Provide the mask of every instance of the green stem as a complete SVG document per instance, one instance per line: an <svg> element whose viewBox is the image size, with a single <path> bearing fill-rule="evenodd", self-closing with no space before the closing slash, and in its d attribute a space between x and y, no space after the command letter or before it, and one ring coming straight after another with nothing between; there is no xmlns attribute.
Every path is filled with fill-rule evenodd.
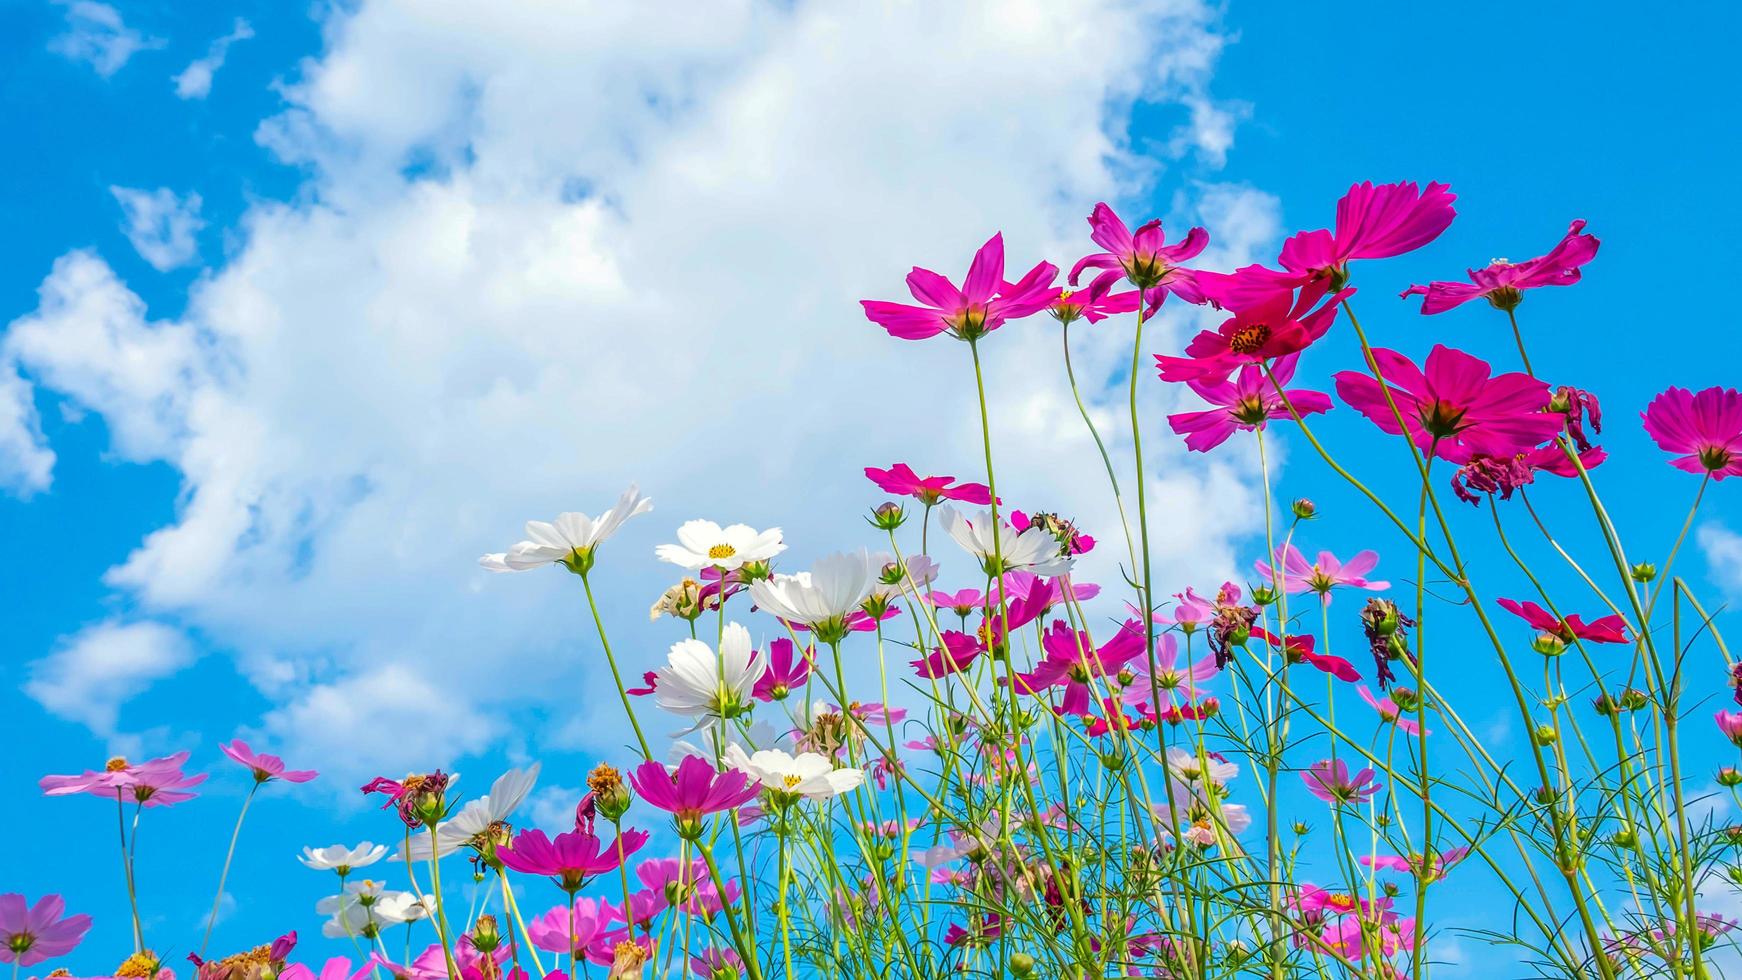
<svg viewBox="0 0 1742 980"><path fill-rule="evenodd" d="M241 829L250 804L262 782L257 780L251 787L240 810L229 844L204 938L200 950L200 956L205 955L220 907L228 872L231 865Z"/></svg>
<svg viewBox="0 0 1742 980"><path fill-rule="evenodd" d="M607 636L590 583L589 576L583 573L581 577L591 613L611 672L624 709L633 729L645 761L652 759L650 749L636 718Z"/></svg>

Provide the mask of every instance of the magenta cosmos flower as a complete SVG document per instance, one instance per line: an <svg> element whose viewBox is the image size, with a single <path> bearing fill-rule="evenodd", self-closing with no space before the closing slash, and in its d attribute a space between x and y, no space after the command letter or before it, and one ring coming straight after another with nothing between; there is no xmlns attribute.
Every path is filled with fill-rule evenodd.
<svg viewBox="0 0 1742 980"><path fill-rule="evenodd" d="M1694 394L1683 388L1673 387L1657 395L1642 415L1646 431L1662 450L1679 455L1670 464L1687 472L1708 474L1715 480L1742 474L1742 394L1735 389L1712 387Z"/></svg>
<svg viewBox="0 0 1742 980"><path fill-rule="evenodd" d="M811 670L812 648L806 648L802 654L794 654L797 648L789 639L780 638L773 641L769 648L768 665L756 683L752 693L758 699L766 702L782 700L794 689L803 686L808 680Z"/></svg>
<svg viewBox="0 0 1742 980"><path fill-rule="evenodd" d="M48 959L64 955L79 945L93 922L86 913L63 917L64 901L60 895L46 895L31 906L20 893L0 894L0 961L27 967Z"/></svg>
<svg viewBox="0 0 1742 980"><path fill-rule="evenodd" d="M1159 218L1144 223L1134 234L1106 203L1098 203L1087 220L1091 228L1091 240L1107 251L1089 255L1078 261L1070 272L1069 282L1075 286L1082 272L1090 268L1103 270L1090 285L1109 288L1122 277L1142 291L1152 314L1170 292L1187 302L1201 305L1205 300L1192 271L1178 266L1200 254L1208 244L1208 233L1201 227L1191 229L1181 241L1168 246Z"/></svg>
<svg viewBox="0 0 1742 980"><path fill-rule="evenodd" d="M1065 326L1083 318L1092 324L1110 316L1134 311L1138 304L1138 292L1134 290L1118 293L1113 293L1114 279L1104 275L1096 278L1086 289L1062 291L1048 308L1048 313Z"/></svg>
<svg viewBox="0 0 1742 980"><path fill-rule="evenodd" d="M1372 352L1410 437L1425 451L1433 445L1437 455L1461 463L1477 453L1502 458L1529 451L1558 433L1565 423L1564 415L1543 411L1551 403L1546 384L1521 372L1491 376L1490 364L1464 352L1436 344L1422 368L1395 351L1376 347ZM1347 371L1334 375L1338 396L1384 431L1400 435L1398 419L1378 381L1366 373Z"/></svg>
<svg viewBox="0 0 1742 980"><path fill-rule="evenodd" d="M1063 686L1065 691L1055 710L1067 715L1083 715L1097 699L1090 683L1096 679L1117 675L1128 663L1145 652L1144 634L1140 623L1129 621L1110 639L1097 649L1088 633L1075 631L1061 621L1055 623L1042 639L1043 657L1031 672L1017 675L1017 682L1025 693L1037 694L1053 686Z"/></svg>
<svg viewBox="0 0 1742 980"><path fill-rule="evenodd" d="M1002 234L995 234L976 254L960 290L947 277L916 266L906 278L910 291L921 306L871 300L860 301L868 319L884 327L895 338L915 340L926 339L947 332L961 340L976 340L1012 319L1019 319L1048 308L1062 290L1052 285L1058 274L1057 268L1046 261L1038 264L1017 283L1007 283L1003 280L1005 260Z"/></svg>
<svg viewBox="0 0 1742 980"><path fill-rule="evenodd" d="M1251 627L1251 636L1263 640L1283 653L1285 661L1291 664L1304 663L1346 682L1353 682L1361 679L1359 672L1346 659L1333 655L1315 653L1315 638L1311 635L1287 635L1285 640L1260 627Z"/></svg>
<svg viewBox="0 0 1742 980"><path fill-rule="evenodd" d="M953 486L954 476L933 476L921 478L905 463L896 463L887 469L865 467L865 476L887 493L913 497L930 507L946 499L981 505L989 505L991 501L990 491L986 485L975 483L962 483Z"/></svg>
<svg viewBox="0 0 1742 980"><path fill-rule="evenodd" d="M1286 389L1279 394L1275 385L1285 385L1292 379L1299 354L1291 354L1278 359L1272 367L1275 386L1256 365L1244 365L1233 380L1212 381L1193 379L1186 382L1193 392L1216 407L1208 410L1179 413L1167 416L1169 424L1175 433L1185 437L1185 445L1192 451L1206 452L1225 442L1237 430L1252 431L1262 427L1267 419L1293 418L1290 407L1301 416L1324 413L1333 407L1329 396L1320 392L1302 389Z"/></svg>
<svg viewBox="0 0 1742 980"><path fill-rule="evenodd" d="M1309 791L1315 796L1333 805L1347 803L1366 803L1382 788L1375 781L1375 769L1365 768L1352 774L1342 759L1317 762L1301 775Z"/></svg>
<svg viewBox="0 0 1742 980"><path fill-rule="evenodd" d="M1561 620L1533 602L1501 598L1496 601L1501 607L1523 619L1539 632L1550 634L1569 644L1576 638L1598 643L1627 643L1624 619L1618 615L1605 616L1587 624L1576 613Z"/></svg>
<svg viewBox="0 0 1742 980"><path fill-rule="evenodd" d="M947 630L942 633L942 643L924 658L910 662L917 676L927 679L937 679L967 670L978 656L987 650L976 638L958 631Z"/></svg>
<svg viewBox="0 0 1742 980"><path fill-rule="evenodd" d="M1379 557L1375 551L1365 550L1357 553L1344 564L1329 551L1319 551L1317 558L1309 564L1301 551L1292 544L1285 544L1278 549L1282 567L1280 577L1284 590L1292 595L1311 591L1319 594L1326 605L1330 603L1332 590L1340 585L1372 591L1382 591L1391 587L1388 581L1368 580L1365 576L1375 568ZM1268 583L1278 578L1270 562L1259 560L1254 563L1258 574Z"/></svg>
<svg viewBox="0 0 1742 980"><path fill-rule="evenodd" d="M1224 380L1241 365L1260 364L1300 352L1323 336L1334 322L1338 304L1354 293L1352 289L1341 290L1313 309L1322 292L1304 289L1297 294L1291 289L1265 291L1231 308L1233 315L1215 330L1201 331L1188 345L1183 356L1155 355L1161 379L1172 382Z"/></svg>
<svg viewBox="0 0 1742 980"><path fill-rule="evenodd" d="M645 762L631 773L630 781L643 799L650 804L674 815L680 835L692 840L702 832L701 820L705 815L736 808L755 798L761 784L736 768L717 773L708 762L697 756L685 756L672 772L658 762Z"/></svg>
<svg viewBox="0 0 1742 980"><path fill-rule="evenodd" d="M1421 311L1425 316L1440 313L1477 298L1484 298L1495 308L1505 311L1515 309L1523 299L1523 290L1546 286L1565 286L1578 282L1582 276L1581 267L1596 256L1600 243L1596 236L1581 233L1587 222L1574 219L1562 240L1548 254L1515 264L1504 258L1494 259L1485 269L1468 269L1469 283L1435 281L1425 285L1412 285L1401 294L1402 299L1415 294L1424 296Z"/></svg>
<svg viewBox="0 0 1742 980"><path fill-rule="evenodd" d="M623 830L616 841L608 845L592 834L579 830L560 834L553 840L541 830L534 829L518 832L509 846L497 848L497 855L505 866L522 873L548 876L566 892L575 893L592 876L617 869L622 859L639 850L648 841L648 833L636 830Z"/></svg>
<svg viewBox="0 0 1742 980"><path fill-rule="evenodd" d="M257 784L264 783L276 778L295 783L303 783L313 779L319 774L314 770L287 770L282 759L276 755L256 753L242 740L237 739L229 743L221 743L219 747L225 755L251 771Z"/></svg>
<svg viewBox="0 0 1742 980"><path fill-rule="evenodd" d="M1430 182L1424 191L1413 181L1376 185L1369 181L1353 185L1337 205L1335 230L1320 230L1298 233L1285 242L1278 261L1289 272L1314 279L1328 279L1335 287L1347 280L1347 264L1352 260L1387 258L1408 252L1434 241L1449 225L1457 214L1452 206L1456 198L1447 184Z"/></svg>
<svg viewBox="0 0 1742 980"><path fill-rule="evenodd" d="M1742 748L1742 712L1734 712L1719 710L1714 717L1721 732L1734 744Z"/></svg>

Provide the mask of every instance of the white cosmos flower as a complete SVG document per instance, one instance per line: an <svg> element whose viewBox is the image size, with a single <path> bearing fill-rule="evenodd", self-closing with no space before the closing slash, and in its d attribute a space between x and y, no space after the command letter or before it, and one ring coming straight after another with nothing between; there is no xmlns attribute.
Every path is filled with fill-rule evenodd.
<svg viewBox="0 0 1742 980"><path fill-rule="evenodd" d="M1239 773L1238 765L1207 753L1207 768L1197 755L1177 746L1172 746L1167 749L1168 768L1179 779L1189 783L1194 783L1207 774L1210 781L1222 787Z"/></svg>
<svg viewBox="0 0 1742 980"><path fill-rule="evenodd" d="M353 848L340 844L317 848L304 847L298 860L309 868L317 870L333 870L347 875L353 870L371 865L379 861L386 854L386 846L364 841Z"/></svg>
<svg viewBox="0 0 1742 980"><path fill-rule="evenodd" d="M728 623L723 630L718 653L707 644L694 638L681 640L670 648L667 665L658 670L654 699L660 708L697 720L697 728L713 720L733 717L741 713L750 702L754 686L762 671L761 665L753 663L754 656L748 631L740 624Z"/></svg>
<svg viewBox="0 0 1742 980"><path fill-rule="evenodd" d="M394 924L408 923L430 918L436 911L435 895L429 893L419 896L407 891L396 891L383 894L377 901L372 910L379 921Z"/></svg>
<svg viewBox="0 0 1742 980"><path fill-rule="evenodd" d="M748 591L757 606L780 619L803 624L813 629L832 625L839 628L847 615L858 610L874 584L883 563L862 549L856 553L835 553L816 560L811 571L777 576L752 583Z"/></svg>
<svg viewBox="0 0 1742 980"><path fill-rule="evenodd" d="M940 525L959 545L976 557L989 573L995 575L1017 570L1026 570L1040 576L1051 577L1069 572L1073 563L1072 557L1061 555L1058 539L1040 527L1033 526L1019 533L1001 518L994 522L991 510L978 511L971 521L952 507L939 507ZM992 569L998 557L1002 559L1002 568ZM997 529L995 550L993 528Z"/></svg>
<svg viewBox="0 0 1742 980"><path fill-rule="evenodd" d="M734 744L726 749L725 760L729 766L749 773L773 793L816 800L823 800L855 789L864 783L865 773L857 768L836 768L828 757L815 752L802 752L795 756L777 749L760 750L748 756Z"/></svg>
<svg viewBox="0 0 1742 980"><path fill-rule="evenodd" d="M713 566L729 571L749 562L764 561L784 551L786 547L781 541L781 530L777 527L759 532L745 525L736 524L723 528L711 521L693 520L682 525L677 531L678 544L662 544L656 548L656 555L661 559L692 570Z"/></svg>
<svg viewBox="0 0 1742 980"><path fill-rule="evenodd" d="M554 522L530 521L525 525L526 540L517 543L506 552L484 555L479 560L480 565L491 571L520 571L560 562L581 573L590 568L595 548L615 533L626 520L652 510L652 501L639 495L638 486L632 485L621 496L616 505L596 518L577 512L566 512L558 515Z"/></svg>
<svg viewBox="0 0 1742 980"><path fill-rule="evenodd" d="M440 856L445 856L464 846L497 822L504 821L524 800L535 784L542 764L536 762L525 771L510 769L493 783L488 794L468 802L454 815L438 824L434 846ZM433 844L426 830L411 837L408 853L413 860L428 860ZM395 857L404 861L408 848L403 843Z"/></svg>

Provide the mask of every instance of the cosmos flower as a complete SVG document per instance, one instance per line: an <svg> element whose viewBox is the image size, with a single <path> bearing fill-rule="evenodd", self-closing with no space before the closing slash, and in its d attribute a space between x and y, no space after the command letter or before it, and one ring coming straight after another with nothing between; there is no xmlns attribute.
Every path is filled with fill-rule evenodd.
<svg viewBox="0 0 1742 980"><path fill-rule="evenodd" d="M1415 294L1423 296L1421 314L1428 315L1444 312L1476 298L1485 298L1494 308L1506 311L1515 309L1522 300L1524 290L1546 286L1562 286L1574 284L1581 279L1581 267L1595 257L1600 243L1595 236L1582 233L1587 222L1574 219L1560 242L1548 254L1517 263L1502 258L1494 259L1486 268L1467 270L1470 283L1435 281L1425 285L1412 285L1400 294L1401 299Z"/></svg>
<svg viewBox="0 0 1742 980"><path fill-rule="evenodd" d="M918 677L929 679L935 679L962 672L968 669L979 655L986 652L986 648L976 639L958 631L948 630L943 632L941 644L933 649L926 657L910 662Z"/></svg>
<svg viewBox="0 0 1742 980"><path fill-rule="evenodd" d="M1129 621L1097 650L1089 633L1072 630L1064 621L1057 621L1042 639L1043 657L1032 671L1017 675L1017 688L1025 693L1036 694L1054 686L1062 686L1065 692L1055 709L1063 715L1083 715L1098 698L1090 681L1117 675L1131 660L1145 653L1145 639L1141 624Z"/></svg>
<svg viewBox="0 0 1742 980"><path fill-rule="evenodd" d="M1720 710L1714 715L1717 726L1732 743L1742 748L1742 712L1735 712Z"/></svg>
<svg viewBox="0 0 1742 980"><path fill-rule="evenodd" d="M1376 772L1371 768L1365 768L1352 775L1343 759L1316 762L1301 776L1309 791L1318 798L1334 805L1349 803L1367 803L1382 787L1374 781Z"/></svg>
<svg viewBox="0 0 1742 980"><path fill-rule="evenodd" d="M802 654L795 655L796 647L788 638L778 638L769 645L768 662L752 691L754 697L765 702L784 700L793 690L806 684L811 672L811 664L814 653L813 648L806 648Z"/></svg>
<svg viewBox="0 0 1742 980"><path fill-rule="evenodd" d="M718 654L704 642L691 638L680 640L669 649L667 665L656 672L655 702L663 709L695 719L698 727L713 721L734 717L747 708L760 674L748 631L740 624L728 622L721 633Z"/></svg>
<svg viewBox="0 0 1742 980"><path fill-rule="evenodd" d="M1152 683L1150 670L1144 658L1136 658L1127 668L1131 673L1130 682L1122 686L1121 697L1125 703L1156 709L1150 702L1158 689L1162 698L1161 710L1172 706L1175 693L1181 693L1188 702L1197 699L1202 685L1219 673L1214 654L1206 654L1195 663L1181 666L1179 639L1170 631L1158 637L1155 646L1155 667Z"/></svg>
<svg viewBox="0 0 1742 980"><path fill-rule="evenodd" d="M443 857L465 846L471 845L485 862L493 859L497 846L507 840L506 820L529 794L536 783L542 764L535 762L525 770L510 769L495 781L486 795L466 802L453 815L437 824L434 843L427 833L411 835L409 849L402 845L399 857L403 860L407 853L414 860L429 860L433 846L437 857Z"/></svg>
<svg viewBox="0 0 1742 980"><path fill-rule="evenodd" d="M1298 295L1290 290L1262 293L1229 308L1233 315L1216 329L1201 331L1187 346L1183 356L1155 355L1161 379L1168 382L1223 381L1243 365L1259 365L1301 352L1324 335L1333 324L1339 304L1355 292L1351 289L1342 290L1314 308L1321 295L1302 289Z"/></svg>
<svg viewBox="0 0 1742 980"><path fill-rule="evenodd" d="M1405 716L1400 708L1390 695L1380 695L1376 697L1366 685L1359 685L1358 692L1363 700L1375 709L1384 723L1394 724L1401 730L1411 735L1421 735L1421 730L1419 723ZM1426 734L1432 735L1431 730Z"/></svg>
<svg viewBox="0 0 1742 980"><path fill-rule="evenodd" d="M373 954L363 960L360 966L353 968L348 957L332 957L325 962L318 973L305 964L289 964L278 974L279 980L361 980L365 976L373 973L377 967L386 962L377 954Z"/></svg>
<svg viewBox="0 0 1742 980"><path fill-rule="evenodd" d="M1439 880L1468 854L1469 847L1456 847L1435 855L1424 856L1419 854L1407 855L1364 855L1358 858L1358 863L1370 867L1426 877L1430 881Z"/></svg>
<svg viewBox="0 0 1742 980"><path fill-rule="evenodd" d="M985 485L976 483L955 484L953 475L919 477L908 464L899 462L886 469L866 467L864 471L867 478L887 493L912 497L929 506L946 499L984 506L991 503L990 491Z"/></svg>
<svg viewBox="0 0 1742 980"><path fill-rule="evenodd" d="M972 341L998 328L1009 320L1019 319L1048 308L1061 291L1052 285L1059 270L1048 262L1039 263L1017 283L1007 283L1003 280L1005 261L1004 246L1001 234L994 234L976 254L960 290L949 279L932 271L915 267L906 279L910 291L921 306L869 300L860 301L867 318L885 328L893 337L912 340L926 339L947 332L958 339Z"/></svg>
<svg viewBox="0 0 1742 980"><path fill-rule="evenodd" d="M1336 389L1340 397L1385 432L1399 435L1398 414L1411 439L1424 451L1435 446L1436 455L1461 463L1472 454L1506 456L1531 450L1562 431L1564 416L1544 411L1551 401L1546 384L1523 373L1492 375L1488 363L1461 351L1436 344L1422 368L1395 351L1376 347L1372 352L1396 406L1396 415L1378 381L1367 373L1348 371L1335 374Z"/></svg>
<svg viewBox="0 0 1742 980"><path fill-rule="evenodd" d="M661 559L691 570L714 568L729 571L748 563L766 561L785 550L786 546L781 540L781 531L778 527L759 532L743 524L735 524L723 528L711 521L693 520L681 525L677 532L678 544L659 544L655 554Z"/></svg>
<svg viewBox="0 0 1742 980"><path fill-rule="evenodd" d="M1090 268L1103 270L1090 285L1106 292L1122 278L1142 290L1151 315L1170 292L1189 303L1203 303L1204 298L1196 283L1195 273L1178 265L1199 255L1208 244L1208 233L1201 227L1191 229L1181 241L1168 246L1160 219L1151 220L1132 232L1106 203L1097 203L1087 220L1091 228L1091 240L1107 251L1089 255L1078 261L1070 272L1069 281L1074 287L1083 271Z"/></svg>
<svg viewBox="0 0 1742 980"><path fill-rule="evenodd" d="M854 553L836 553L818 559L809 571L757 580L748 587L752 600L759 608L784 621L804 625L825 642L838 642L846 631L845 617L857 611L875 584L882 563L865 550Z"/></svg>
<svg viewBox="0 0 1742 980"><path fill-rule="evenodd" d="M400 781L378 776L360 788L365 795L378 793L387 797L381 809L395 809L407 827L416 828L436 822L448 814L447 793L459 779L459 774L447 774L438 769L429 773L410 773Z"/></svg>
<svg viewBox="0 0 1742 980"><path fill-rule="evenodd" d="M181 768L190 756L186 750L171 755L133 764L120 757L109 760L102 772L86 771L78 775L52 775L43 777L38 783L46 796L89 794L113 800L118 797L150 808L187 801L197 795L186 790L201 783L207 778L205 774L185 775Z"/></svg>
<svg viewBox="0 0 1742 980"><path fill-rule="evenodd" d="M1166 753L1169 772L1178 779L1187 783L1196 783L1200 780L1206 780L1219 788L1225 785L1238 775L1238 765L1215 753L1206 753L1203 758L1178 746L1170 746Z"/></svg>
<svg viewBox="0 0 1742 980"><path fill-rule="evenodd" d="M622 913L606 902L586 897L576 897L571 904L559 904L526 922L527 933L533 945L541 949L566 955L572 951L575 955L597 965L609 965L615 945L629 935L626 929L610 930L609 925Z"/></svg>
<svg viewBox="0 0 1742 980"><path fill-rule="evenodd" d="M1347 265L1350 261L1391 257L1409 252L1433 241L1447 228L1457 214L1452 205L1456 198L1445 183L1430 182L1423 191L1414 181L1377 185L1369 181L1353 185L1338 203L1334 230L1320 230L1297 233L1285 242L1278 261L1288 272L1318 280L1329 280L1335 289L1348 278Z"/></svg>
<svg viewBox="0 0 1742 980"><path fill-rule="evenodd" d="M594 835L578 830L559 834L553 840L539 829L520 831L508 845L497 849L497 854L503 865L515 871L549 877L565 891L573 894L592 876L617 869L623 859L639 850L647 841L648 833L631 829L623 830L615 841L607 845Z"/></svg>
<svg viewBox="0 0 1742 980"><path fill-rule="evenodd" d="M1550 634L1569 644L1576 638L1598 643L1627 643L1625 622L1620 615L1605 616L1587 624L1576 613L1561 620L1534 602L1502 598L1497 600L1498 605L1524 620L1540 632Z"/></svg>
<svg viewBox="0 0 1742 980"><path fill-rule="evenodd" d="M757 780L780 803L789 803L799 798L820 801L854 790L864 783L865 773L861 769L845 767L837 768L829 757L813 752L803 752L793 755L778 749L766 749L747 755L734 744L726 749L726 762Z"/></svg>
<svg viewBox="0 0 1742 980"><path fill-rule="evenodd" d="M725 904L735 902L740 898L741 890L736 882L727 880L724 896L715 885L704 860L699 857L685 862L672 857L644 859L634 873L644 887L635 896L647 896L655 902L656 912L671 909L687 915L709 917L721 911Z"/></svg>
<svg viewBox="0 0 1742 980"><path fill-rule="evenodd" d="M264 783L276 778L295 783L302 783L313 779L319 774L313 770L287 770L282 759L275 755L253 752L244 741L237 739L229 743L220 743L219 748L228 757L250 770L257 784Z"/></svg>
<svg viewBox="0 0 1742 980"><path fill-rule="evenodd" d="M1391 587L1387 581L1370 581L1364 577L1375 568L1379 557L1376 552L1369 550L1359 551L1344 564L1329 551L1321 551L1310 565L1300 550L1291 543L1284 543L1278 550L1282 568L1280 578L1284 590L1289 594L1315 592L1329 605L1333 588L1344 586L1372 591L1382 591ZM1278 577L1270 562L1257 560L1254 567L1264 582L1276 581Z"/></svg>
<svg viewBox="0 0 1742 980"><path fill-rule="evenodd" d="M1276 380L1274 385L1259 366L1249 364L1241 367L1233 379L1215 380L1192 378L1185 383L1192 391L1216 408L1172 414L1167 419L1174 432L1184 437L1187 449L1205 453L1223 443L1238 430L1252 431L1262 427L1268 419L1284 419L1328 412L1333 404L1325 393L1304 389L1286 389L1279 394L1275 385L1285 385L1292 379L1299 354L1289 354L1277 359L1270 369Z"/></svg>
<svg viewBox="0 0 1742 980"><path fill-rule="evenodd" d="M940 523L947 534L979 561L989 576L997 576L1010 571L1023 570L1042 576L1055 576L1068 572L1073 564L1072 557L1061 555L1058 540L1044 529L1035 527L1019 532L1001 518L995 521L990 510L976 512L972 521L947 505L940 509ZM996 528L996 548L992 529Z"/></svg>
<svg viewBox="0 0 1742 980"><path fill-rule="evenodd" d="M576 574L584 574L591 569L597 547L611 536L630 518L653 510L652 501L640 495L637 486L632 484L620 497L616 505L596 518L577 512L562 512L553 522L529 521L525 526L526 538L503 553L484 555L479 561L482 566L491 571L520 571L560 562Z"/></svg>
<svg viewBox="0 0 1742 980"><path fill-rule="evenodd" d="M337 844L319 848L304 847L298 860L306 866L315 870L331 870L347 876L351 871L375 864L386 854L387 848L369 841L364 841L353 847Z"/></svg>
<svg viewBox="0 0 1742 980"><path fill-rule="evenodd" d="M0 963L15 963L15 967L25 967L67 954L79 945L92 924L91 916L82 913L63 917L65 903L61 895L46 895L31 906L20 893L0 894Z"/></svg>
<svg viewBox="0 0 1742 980"><path fill-rule="evenodd" d="M1110 316L1134 311L1138 305L1138 290L1116 293L1112 291L1117 277L1116 273L1111 279L1106 275L1098 276L1086 289L1062 291L1049 307L1048 312L1062 324L1068 325L1080 318L1095 323Z"/></svg>
<svg viewBox="0 0 1742 980"><path fill-rule="evenodd" d="M1346 682L1353 682L1360 679L1360 675L1346 659L1332 655L1322 655L1314 652L1315 638L1311 635L1288 635L1285 643L1275 635L1259 627L1252 627L1251 636L1264 640L1282 652L1287 663L1306 663L1323 672L1328 673Z"/></svg>
<svg viewBox="0 0 1742 980"><path fill-rule="evenodd" d="M744 772L734 769L718 772L705 760L696 756L685 756L671 772L658 762L645 762L631 773L630 780L636 790L648 804L674 814L680 835L692 836L700 833L700 821L706 815L739 807L755 798L761 788L759 783Z"/></svg>
<svg viewBox="0 0 1742 980"><path fill-rule="evenodd" d="M1716 480L1742 474L1742 392L1729 388L1711 387L1694 394L1683 388L1671 387L1655 397L1642 416L1646 431L1662 450L1680 455L1671 461L1671 465L1688 472L1705 474Z"/></svg>

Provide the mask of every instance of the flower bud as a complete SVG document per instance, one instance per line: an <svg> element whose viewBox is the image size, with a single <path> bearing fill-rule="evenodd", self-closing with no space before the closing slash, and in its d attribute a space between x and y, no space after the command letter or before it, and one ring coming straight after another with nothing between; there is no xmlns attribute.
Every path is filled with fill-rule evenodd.
<svg viewBox="0 0 1742 980"><path fill-rule="evenodd" d="M1122 750L1115 749L1104 753L1100 754L1100 760L1105 768L1113 772L1118 772L1124 767L1126 759Z"/></svg>
<svg viewBox="0 0 1742 980"><path fill-rule="evenodd" d="M1558 740L1558 732L1554 726L1547 724L1537 725L1533 731L1532 736L1533 740L1537 745L1546 746L1555 744Z"/></svg>
<svg viewBox="0 0 1742 980"><path fill-rule="evenodd" d="M905 512L901 505L892 501L887 501L875 507L867 521L873 526L883 531L892 531L901 527L905 520Z"/></svg>
<svg viewBox="0 0 1742 980"><path fill-rule="evenodd" d="M1625 710L1634 711L1642 709L1649 704L1649 696L1643 691L1631 688L1623 692L1621 699L1621 705Z"/></svg>
<svg viewBox="0 0 1742 980"><path fill-rule="evenodd" d="M1538 635L1532 642L1532 650L1546 657L1556 657L1564 653L1566 649L1566 643L1556 634L1545 632Z"/></svg>
<svg viewBox="0 0 1742 980"><path fill-rule="evenodd" d="M495 950L500 943L502 938L495 917L488 914L477 916L470 937L470 944L478 951L486 954Z"/></svg>
<svg viewBox="0 0 1742 980"><path fill-rule="evenodd" d="M1609 842L1616 847L1630 849L1636 846L1638 840L1637 835L1631 827L1624 827L1610 835Z"/></svg>
<svg viewBox="0 0 1742 980"><path fill-rule="evenodd" d="M1401 712L1414 712L1421 709L1422 703L1418 693L1412 688L1401 685L1393 685L1390 691L1390 696Z"/></svg>
<svg viewBox="0 0 1742 980"><path fill-rule="evenodd" d="M616 824L629 808L631 803L631 794L619 771L608 764L601 763L592 770L587 779L588 788L593 792L597 812L607 820Z"/></svg>
<svg viewBox="0 0 1742 980"><path fill-rule="evenodd" d="M1719 769L1716 775L1716 780L1720 785L1728 788L1742 785L1742 772L1732 766L1726 766Z"/></svg>
<svg viewBox="0 0 1742 980"><path fill-rule="evenodd" d="M1229 645L1243 647L1250 641L1251 633L1249 626L1238 626L1229 632L1227 641Z"/></svg>
<svg viewBox="0 0 1742 980"><path fill-rule="evenodd" d="M1302 497L1292 501L1291 510L1296 518L1302 520L1309 520L1316 517L1316 505L1311 499Z"/></svg>
<svg viewBox="0 0 1742 980"><path fill-rule="evenodd" d="M1303 821L1295 821L1292 826L1293 833L1299 836L1307 836L1311 831L1311 827Z"/></svg>
<svg viewBox="0 0 1742 980"><path fill-rule="evenodd" d="M1258 585L1252 589L1252 600L1258 607L1266 607L1276 602L1278 597L1277 591L1271 585Z"/></svg>
<svg viewBox="0 0 1742 980"><path fill-rule="evenodd" d="M738 579L741 585L747 586L755 582L772 578L774 574L770 563L764 560L759 560L745 563L738 568Z"/></svg>
<svg viewBox="0 0 1742 980"><path fill-rule="evenodd" d="M1035 958L1029 954L1021 951L1010 954L1008 963L1010 971L1015 977L1026 978L1032 975L1036 964Z"/></svg>
<svg viewBox="0 0 1742 980"><path fill-rule="evenodd" d="M1646 583L1654 580L1658 572L1654 564L1647 562L1640 562L1632 566L1630 570L1631 577L1638 583Z"/></svg>

